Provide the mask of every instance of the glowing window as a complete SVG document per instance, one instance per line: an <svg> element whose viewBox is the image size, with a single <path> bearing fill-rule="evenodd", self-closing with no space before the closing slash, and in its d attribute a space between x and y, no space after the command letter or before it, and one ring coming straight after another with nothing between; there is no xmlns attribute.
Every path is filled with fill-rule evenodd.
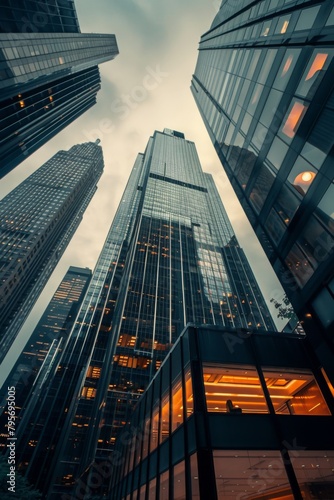
<svg viewBox="0 0 334 500"><path fill-rule="evenodd" d="M182 394L183 394L181 381L177 381L173 386L172 391L172 432L183 423L183 398Z"/></svg>
<svg viewBox="0 0 334 500"><path fill-rule="evenodd" d="M284 123L282 130L283 134L291 139L294 137L307 108L302 102L295 101Z"/></svg>
<svg viewBox="0 0 334 500"><path fill-rule="evenodd" d="M187 417L193 413L193 395L192 384L191 373L190 369L186 372L185 377L185 387L186 411L186 415Z"/></svg>
<svg viewBox="0 0 334 500"><path fill-rule="evenodd" d="M262 413L268 413L268 410L259 378L255 368L249 367L238 368L234 367L215 365L208 365L203 368L203 373L207 407L208 412L227 412Z"/></svg>
<svg viewBox="0 0 334 500"><path fill-rule="evenodd" d="M288 372L282 369L281 373L277 370L271 371L265 369L264 374L267 387L276 413L290 414L315 415L330 415L329 409L311 372L307 371L299 372Z"/></svg>

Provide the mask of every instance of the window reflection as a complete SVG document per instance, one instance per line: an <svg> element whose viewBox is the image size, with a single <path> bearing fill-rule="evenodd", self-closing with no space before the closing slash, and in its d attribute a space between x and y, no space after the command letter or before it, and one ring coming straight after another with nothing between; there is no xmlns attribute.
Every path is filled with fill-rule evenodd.
<svg viewBox="0 0 334 500"><path fill-rule="evenodd" d="M289 269L294 276L297 283L301 288L304 286L314 273L314 270L310 263L303 252L301 250L299 246L295 244L292 246L291 250L287 256L285 261Z"/></svg>
<svg viewBox="0 0 334 500"><path fill-rule="evenodd" d="M267 413L268 410L262 389L258 375L255 368L249 367L240 368L217 365L207 365L203 367L203 375L208 412L229 412L234 409L239 412L248 413Z"/></svg>
<svg viewBox="0 0 334 500"><path fill-rule="evenodd" d="M151 427L151 435L150 452L151 452L157 447L158 443L158 439L159 419L159 408L155 408L153 412Z"/></svg>
<svg viewBox="0 0 334 500"><path fill-rule="evenodd" d="M288 225L295 214L300 204L300 200L297 197L288 187L282 186L281 190L278 195L274 206L284 222Z"/></svg>
<svg viewBox="0 0 334 500"><path fill-rule="evenodd" d="M298 58L301 51L300 49L288 49L286 52L272 87L284 91L289 81L296 63Z"/></svg>
<svg viewBox="0 0 334 500"><path fill-rule="evenodd" d="M299 155L288 177L288 180L296 191L303 196L306 194L316 176L317 172L313 167L313 166L306 161Z"/></svg>
<svg viewBox="0 0 334 500"><path fill-rule="evenodd" d="M264 165L261 165L260 170L258 175L254 186L250 194L250 199L253 205L257 212L260 212L267 198L269 192L274 181L275 177L268 167Z"/></svg>

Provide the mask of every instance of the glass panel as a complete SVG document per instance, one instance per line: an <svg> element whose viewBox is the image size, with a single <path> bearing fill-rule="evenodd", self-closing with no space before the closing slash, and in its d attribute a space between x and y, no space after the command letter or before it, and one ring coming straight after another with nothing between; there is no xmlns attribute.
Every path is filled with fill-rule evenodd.
<svg viewBox="0 0 334 500"><path fill-rule="evenodd" d="M173 473L174 481L174 492L173 499L176 500L186 500L186 496L185 475L185 465L184 461L182 461L174 467L174 475Z"/></svg>
<svg viewBox="0 0 334 500"><path fill-rule="evenodd" d="M159 408L155 408L153 413L151 431L150 450L151 453L157 446L158 444L158 438L159 418Z"/></svg>
<svg viewBox="0 0 334 500"><path fill-rule="evenodd" d="M203 374L207 406L208 412L247 413L268 413L268 409L266 403L258 375L255 368L245 366L241 368L233 366L209 365L203 366Z"/></svg>
<svg viewBox="0 0 334 500"><path fill-rule="evenodd" d="M189 417L193 412L193 391L192 384L191 371L189 367L185 375L185 393L186 413L186 417Z"/></svg>
<svg viewBox="0 0 334 500"><path fill-rule="evenodd" d="M191 498L194 499L200 499L199 481L198 474L197 454L195 452L190 458L191 479Z"/></svg>
<svg viewBox="0 0 334 500"><path fill-rule="evenodd" d="M259 74L258 81L260 83L265 83L270 72L272 68L272 65L275 59L277 53L277 49L269 49L267 52L265 59Z"/></svg>
<svg viewBox="0 0 334 500"><path fill-rule="evenodd" d="M276 244L280 244L279 243L286 229L286 227L274 209L271 209L265 225L266 228L271 237Z"/></svg>
<svg viewBox="0 0 334 500"><path fill-rule="evenodd" d="M144 427L143 446L142 455L142 459L144 459L147 455L148 451L148 447L150 431L150 418L146 418ZM139 457L138 457L139 459L141 458Z"/></svg>
<svg viewBox="0 0 334 500"><path fill-rule="evenodd" d="M310 61L301 79L301 81L295 93L308 99L312 99L314 95L316 90L319 85L330 62L331 58L329 55L328 51L321 51L317 50L314 51Z"/></svg>
<svg viewBox="0 0 334 500"><path fill-rule="evenodd" d="M253 92L248 105L247 110L252 116L259 102L264 86L260 84L256 84L254 88Z"/></svg>
<svg viewBox="0 0 334 500"><path fill-rule="evenodd" d="M160 475L160 491L159 498L162 500L168 500L169 498L169 472L167 469L167 471Z"/></svg>
<svg viewBox="0 0 334 500"><path fill-rule="evenodd" d="M253 205L257 212L260 212L266 200L268 194L274 181L275 177L268 167L261 165L259 173L256 180L253 188L250 194L250 199Z"/></svg>
<svg viewBox="0 0 334 500"><path fill-rule="evenodd" d="M150 481L149 485L148 500L155 500L156 498L156 478L155 478Z"/></svg>
<svg viewBox="0 0 334 500"><path fill-rule="evenodd" d="M302 10L299 18L295 28L295 31L308 29L312 28L313 24L318 13L320 9L320 6L316 6L318 7L314 7L307 9Z"/></svg>
<svg viewBox="0 0 334 500"><path fill-rule="evenodd" d="M146 492L146 485L142 485L140 489L140 493L138 497L139 500L145 500Z"/></svg>
<svg viewBox="0 0 334 500"><path fill-rule="evenodd" d="M286 52L278 72L273 84L273 88L284 91L290 78L300 53L300 49L288 49Z"/></svg>
<svg viewBox="0 0 334 500"><path fill-rule="evenodd" d="M169 394L167 394L162 400L161 416L160 437L160 443L167 439L169 435L170 407L169 398Z"/></svg>
<svg viewBox="0 0 334 500"><path fill-rule="evenodd" d="M287 225L290 223L298 208L300 204L300 201L295 194L291 190L284 186L283 186L280 191L275 202L274 206L279 214Z"/></svg>
<svg viewBox="0 0 334 500"><path fill-rule="evenodd" d="M300 236L297 241L300 246L309 260L315 268L320 263L326 260L332 252L334 245L334 240L332 236L316 218L312 216L306 224Z"/></svg>
<svg viewBox="0 0 334 500"><path fill-rule="evenodd" d="M331 392L333 397L334 397L334 388L327 375L326 370L325 372L324 368L321 368L321 371Z"/></svg>
<svg viewBox="0 0 334 500"><path fill-rule="evenodd" d="M262 124L268 127L271 123L274 117L278 107L280 101L283 94L280 91L272 89L270 92L259 120Z"/></svg>
<svg viewBox="0 0 334 500"><path fill-rule="evenodd" d="M308 107L303 104L303 103L298 101L294 99L284 120L283 125L281 131L284 135L285 140L291 139L294 137L297 130Z"/></svg>
<svg viewBox="0 0 334 500"><path fill-rule="evenodd" d="M316 176L317 172L309 163L300 156L299 156L293 166L291 170L287 180L291 183L292 187L300 194L304 196L310 187L313 181Z"/></svg>
<svg viewBox="0 0 334 500"><path fill-rule="evenodd" d="M316 212L322 220L326 220L329 225L333 226L334 212L333 199L334 201L334 184L330 184L330 185L324 195L320 201L318 206L321 212L322 211L325 215L319 214L319 210L316 210ZM328 220L328 216L332 220L330 221Z"/></svg>
<svg viewBox="0 0 334 500"><path fill-rule="evenodd" d="M280 371L276 369L274 370L267 368L263 372L268 390L276 413L308 415L330 415L330 412L317 384L311 371L296 371L290 372L283 368Z"/></svg>
<svg viewBox="0 0 334 500"><path fill-rule="evenodd" d="M334 454L333 450L310 451L306 450L298 450L294 455L292 462L293 466L298 482L301 486L304 499L310 499L329 500L334 498L334 478L333 474L334 466Z"/></svg>
<svg viewBox="0 0 334 500"><path fill-rule="evenodd" d="M251 451L237 450L213 450L215 472L217 491L219 499L240 499L293 500L293 496L289 484L282 459L278 451L258 450Z"/></svg>
<svg viewBox="0 0 334 500"><path fill-rule="evenodd" d="M173 384L172 393L172 432L183 423L183 406L182 387L181 380L180 380Z"/></svg>
<svg viewBox="0 0 334 500"><path fill-rule="evenodd" d="M278 21L275 31L275 34L279 34L277 33L283 34L287 32L288 30L289 25L291 16L289 15L285 15L287 16L281 16Z"/></svg>
<svg viewBox="0 0 334 500"><path fill-rule="evenodd" d="M278 169L280 168L282 164L286 154L289 148L288 147L282 140L277 137L276 137L273 142L268 152L267 159Z"/></svg>
<svg viewBox="0 0 334 500"><path fill-rule="evenodd" d="M298 245L293 245L291 250L288 255L285 261L289 269L294 276L296 281L300 287L303 287L311 277L313 275L314 271L310 263L306 258L304 254L300 249Z"/></svg>
<svg viewBox="0 0 334 500"><path fill-rule="evenodd" d="M327 26L329 26L334 25L334 7L333 7L331 12L327 20L326 25Z"/></svg>
<svg viewBox="0 0 334 500"><path fill-rule="evenodd" d="M321 166L326 158L326 154L318 148L307 142L306 142L300 154L312 164L312 165L316 167L316 169L320 169Z"/></svg>

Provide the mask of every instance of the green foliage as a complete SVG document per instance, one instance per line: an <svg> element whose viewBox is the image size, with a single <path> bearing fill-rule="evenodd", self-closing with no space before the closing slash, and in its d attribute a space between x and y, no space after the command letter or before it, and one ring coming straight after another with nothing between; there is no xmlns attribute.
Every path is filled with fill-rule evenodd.
<svg viewBox="0 0 334 500"><path fill-rule="evenodd" d="M18 471L15 471L15 492L8 490L11 485L7 482L10 479L8 475L10 471L10 466L7 461L7 458L2 455L0 457L0 496L1 500L37 500L42 498L42 494L32 486L28 482Z"/></svg>
<svg viewBox="0 0 334 500"><path fill-rule="evenodd" d="M284 295L281 300L280 302L273 298L269 301L274 304L275 308L278 309L277 316L278 318L283 319L290 320L292 319L297 320L294 310L287 296L285 295Z"/></svg>

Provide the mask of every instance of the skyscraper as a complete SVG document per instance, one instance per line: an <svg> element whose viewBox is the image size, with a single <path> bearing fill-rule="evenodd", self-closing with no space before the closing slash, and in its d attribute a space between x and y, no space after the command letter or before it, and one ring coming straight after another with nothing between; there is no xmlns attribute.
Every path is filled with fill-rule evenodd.
<svg viewBox="0 0 334 500"><path fill-rule="evenodd" d="M79 28L74 3L70 0L57 0L53 2L31 2L23 7L13 2L7 2L2 14L0 42L1 55L0 66L1 81L0 86L1 93L0 144L1 177L7 173L95 103L97 93L100 88L100 78L97 64L113 59L118 53L117 43L114 35L93 34L81 34Z"/></svg>
<svg viewBox="0 0 334 500"><path fill-rule="evenodd" d="M104 167L102 150L97 141L73 146L69 151L60 151L0 201L0 239L1 243L0 258L0 344L2 361L41 292L81 221L83 214L96 190L96 186Z"/></svg>
<svg viewBox="0 0 334 500"><path fill-rule="evenodd" d="M172 346L188 322L223 325L239 328L274 329L273 324L263 298L243 252L239 246L211 176L202 172L194 143L185 139L182 133L165 128L164 133L156 132L150 139L144 154L138 155L118 209L96 266L93 277L66 348L47 390L36 402L36 410L29 422L18 431L18 465L31 482L48 493L50 500L65 492L76 495L77 488L86 488L84 473L92 463L109 459L119 429L128 421L134 406L154 375Z"/></svg>
<svg viewBox="0 0 334 500"><path fill-rule="evenodd" d="M27 412L31 400L36 397L36 393L42 389L44 381L57 360L66 342L92 275L91 270L71 266L62 280L33 332L0 390L0 430L1 448L6 448L8 434L6 430L7 418L6 409L7 403L8 387L15 387L16 423L17 427L23 418L27 418Z"/></svg>
<svg viewBox="0 0 334 500"><path fill-rule="evenodd" d="M334 349L333 342L334 320L334 283L333 279L334 257L334 214L333 154L334 122L333 58L334 36L334 7L330 0L310 2L274 1L269 2L251 1L233 2L223 1L210 29L201 38L197 64L191 87L193 94L218 155L236 193L254 229L326 372L334 385Z"/></svg>

